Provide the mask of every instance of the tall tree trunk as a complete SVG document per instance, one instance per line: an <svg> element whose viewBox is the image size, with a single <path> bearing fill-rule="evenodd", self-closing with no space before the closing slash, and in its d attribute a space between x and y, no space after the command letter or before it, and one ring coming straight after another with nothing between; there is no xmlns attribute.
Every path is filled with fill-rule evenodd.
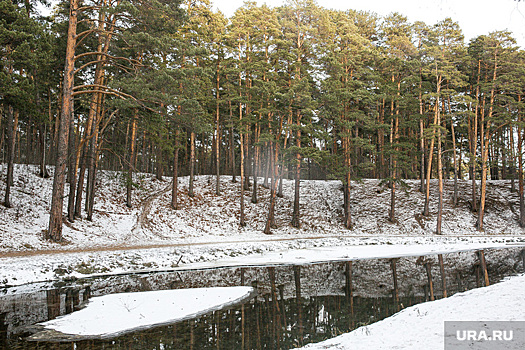
<svg viewBox="0 0 525 350"><path fill-rule="evenodd" d="M72 121L73 105L73 101L72 97L74 81L74 62L76 39L77 17L77 12L79 5L79 0L70 0L70 7L68 33L67 40L63 87L61 113L58 130L56 163L51 200L51 206L49 224L48 230L45 237L54 241L62 241L62 218L65 175L68 151L69 130L69 126Z"/></svg>
<svg viewBox="0 0 525 350"><path fill-rule="evenodd" d="M94 126L93 131L93 136L90 143L88 160L89 160L87 184L86 199L86 204L87 220L92 221L95 193L96 175L98 159L99 147L98 143L99 133L99 126L100 122L98 119L103 117L100 111L103 98L99 97L99 105L97 113L97 119Z"/></svg>
<svg viewBox="0 0 525 350"><path fill-rule="evenodd" d="M343 196L344 202L343 201L344 209L344 226L348 229L352 229L353 224L352 219L350 201L351 179L351 162L350 145L349 136L347 136L349 132L347 129L343 138L343 147L344 157L345 165L344 163L345 171L345 178L343 186L343 190L344 192Z"/></svg>
<svg viewBox="0 0 525 350"><path fill-rule="evenodd" d="M220 60L217 61L217 67L216 90L216 121L215 119L216 124L215 131L215 153L216 175L216 195L221 195L220 186L220 148L221 140L220 131L221 133L220 126L220 106L219 102L220 78L219 72L220 68Z"/></svg>
<svg viewBox="0 0 525 350"><path fill-rule="evenodd" d="M476 171L477 145L478 131L478 124L480 108L480 101L479 103L480 95L480 87L481 63L481 59L478 62L478 69L476 89L476 103L474 117L473 130L471 138L471 168L472 194L472 208L473 212L477 212L477 194Z"/></svg>
<svg viewBox="0 0 525 350"><path fill-rule="evenodd" d="M430 182L432 166L433 155L434 149L436 130L438 126L439 116L439 111L440 97L439 99L441 80L441 76L439 76L437 86L437 99L435 108L433 128L428 157L426 180L425 200L423 216L429 216L430 189Z"/></svg>
<svg viewBox="0 0 525 350"><path fill-rule="evenodd" d="M237 180L236 179L236 168L235 151L234 132L233 126L232 125L230 132L230 146L231 168L232 180L231 180L234 184Z"/></svg>
<svg viewBox="0 0 525 350"><path fill-rule="evenodd" d="M130 148L130 154L128 167L128 171L126 185L126 204L128 208L132 208L132 198L133 178L133 174L136 164L136 143L137 121L137 111L134 111L134 114L132 118L131 125Z"/></svg>
<svg viewBox="0 0 525 350"><path fill-rule="evenodd" d="M244 136L244 155L245 159L244 164L244 188L246 191L249 190L251 184L250 183L250 175L249 148L249 141L250 139L248 130L246 130L246 132Z"/></svg>
<svg viewBox="0 0 525 350"><path fill-rule="evenodd" d="M497 76L498 65L497 56L497 50L494 55L494 64L491 90L490 97L490 102L486 125L485 126L484 114L482 111L481 132L482 140L481 138L482 152L482 172L481 183L480 204L478 214L478 218L476 227L478 231L483 231L483 224L486 195L487 169L488 154L490 143L490 134L495 95L495 84Z"/></svg>
<svg viewBox="0 0 525 350"><path fill-rule="evenodd" d="M171 205L172 209L177 210L178 208L178 169L179 147L179 131L177 128L175 135L174 159L173 166L173 175L172 190L172 194Z"/></svg>
<svg viewBox="0 0 525 350"><path fill-rule="evenodd" d="M263 187L268 189L269 187L269 182L268 180L270 176L270 174L272 170L270 164L271 159L270 158L270 151L267 151L266 154L267 154L266 159L266 164L264 168L264 176ZM265 149L267 150L269 149L268 144L268 142L266 142L265 145Z"/></svg>
<svg viewBox="0 0 525 350"><path fill-rule="evenodd" d="M94 207L94 203L96 191L96 177L98 168L98 164L100 149L102 145L102 141L95 151L92 170L92 174L89 187L90 189L86 199L88 204L87 213L87 220L92 221L93 219Z"/></svg>
<svg viewBox="0 0 525 350"><path fill-rule="evenodd" d="M451 129L452 137L453 145L452 143L453 150L453 154L454 160L453 158L454 176L454 182L453 201L453 206L455 207L457 206L458 198L458 170L457 157L456 142L455 131L454 122L455 121L451 120ZM449 107L450 105L450 100L449 102Z"/></svg>
<svg viewBox="0 0 525 350"><path fill-rule="evenodd" d="M274 146L273 159L274 159L272 173L272 181L271 186L270 201L268 217L265 225L264 232L266 234L271 234L271 228L275 228L275 210L277 189L279 173L278 168L279 168L277 160L279 156L279 144L277 139Z"/></svg>
<svg viewBox="0 0 525 350"><path fill-rule="evenodd" d="M389 217L390 222L394 223L396 222L395 215L395 201L397 174L397 155L394 155L391 161L392 165L391 170L391 179L392 177L391 186L391 204L390 208ZM396 110L396 117L392 119L391 136L390 140L391 144L397 154L398 148L394 146L395 141L396 143L399 136L399 119L398 110Z"/></svg>
<svg viewBox="0 0 525 350"><path fill-rule="evenodd" d="M510 158L510 169L509 169L511 180L511 191L512 193L516 192L515 180L516 176L516 152L514 140L514 129L512 125L511 125L509 129L509 134L511 151ZM521 102L521 97L519 94L518 98L518 102ZM519 110L518 113L520 113Z"/></svg>
<svg viewBox="0 0 525 350"><path fill-rule="evenodd" d="M484 127L482 123L481 129L482 139L481 138L482 154L482 169L481 180L480 197L480 201L478 213L478 218L476 223L476 227L478 231L483 231L483 226L484 214L486 198L486 186L488 167L487 168L488 152L489 144L487 132L483 131Z"/></svg>
<svg viewBox="0 0 525 350"><path fill-rule="evenodd" d="M421 193L425 193L425 149L424 128L424 122L422 118L420 120L420 153L421 157L420 162L420 187L419 189ZM421 115L422 113L422 106L421 108Z"/></svg>
<svg viewBox="0 0 525 350"><path fill-rule="evenodd" d="M94 204L96 189L96 178L98 167L99 154L102 147L103 139L99 143L99 138L101 134L100 125L104 117L104 111L103 107L104 101L104 95L99 93L99 98L97 102L97 108L94 121L93 130L93 134L88 152L88 172L86 194L85 209L87 213L86 220L92 221L94 209ZM115 110L109 118L119 111Z"/></svg>
<svg viewBox="0 0 525 350"><path fill-rule="evenodd" d="M260 128L259 121L255 126L255 135L254 148L253 173L253 178L254 184L252 194L251 202L255 204L258 203L258 194L257 196L258 184L259 165L260 157L260 151L261 153L260 147L258 144Z"/></svg>
<svg viewBox="0 0 525 350"><path fill-rule="evenodd" d="M524 182L523 175L524 177L523 168L523 148L524 136L522 133L521 120L522 122L521 112L519 109L518 114L518 120L519 122L517 127L518 139L518 153L517 157L518 165L518 191L520 206L519 224L523 229L525 226L525 207L524 186Z"/></svg>
<svg viewBox="0 0 525 350"><path fill-rule="evenodd" d="M156 158L155 156L155 161L156 179L160 181L164 181L163 178L163 168L164 170L163 157L164 153L161 146L160 145L156 145L155 150ZM160 140L161 137L160 134L158 134Z"/></svg>
<svg viewBox="0 0 525 350"><path fill-rule="evenodd" d="M242 227L246 226L245 217L245 208L244 197L245 183L244 179L245 175L245 161L244 132L244 127L242 123L243 116L242 109L242 105L240 102L239 107L239 116L240 124L239 128L240 132L239 131L240 137L240 182L239 186L240 190L240 226Z"/></svg>
<svg viewBox="0 0 525 350"><path fill-rule="evenodd" d="M39 176L43 178L47 178L50 176L46 165L46 127L44 123L40 123L38 127L39 133L39 143L40 153L39 168L40 166Z"/></svg>
<svg viewBox="0 0 525 350"><path fill-rule="evenodd" d="M442 223L443 201L443 176L442 153L442 132L439 128L437 132L438 136L437 159L438 184L439 201L438 202L438 211L436 229L436 234L440 235L442 232ZM441 122L439 114L439 107L438 109L438 126L441 126Z"/></svg>
<svg viewBox="0 0 525 350"><path fill-rule="evenodd" d="M75 195L76 191L77 169L77 160L78 158L76 148L76 135L73 122L70 124L69 151L68 174L69 189L68 206L67 216L70 222L74 222L74 215Z"/></svg>
<svg viewBox="0 0 525 350"><path fill-rule="evenodd" d="M4 203L5 207L10 208L12 207L10 196L11 192L11 188L14 182L14 165L15 151L16 129L16 122L18 111L14 111L12 106L7 106L7 126L6 124L7 132L7 173L5 195L4 199Z"/></svg>
<svg viewBox="0 0 525 350"><path fill-rule="evenodd" d="M302 157L299 151L296 152L296 157L294 187L294 201L292 222L291 223L293 227L300 228L300 191L301 169L301 163ZM297 131L297 136L296 145L299 150L301 147L301 130L299 129ZM297 123L298 127L300 126L300 119L298 115Z"/></svg>
<svg viewBox="0 0 525 350"><path fill-rule="evenodd" d="M189 163L190 169L189 186L188 190L188 194L190 197L194 197L194 187L195 165L195 134L192 130L190 133L190 165Z"/></svg>

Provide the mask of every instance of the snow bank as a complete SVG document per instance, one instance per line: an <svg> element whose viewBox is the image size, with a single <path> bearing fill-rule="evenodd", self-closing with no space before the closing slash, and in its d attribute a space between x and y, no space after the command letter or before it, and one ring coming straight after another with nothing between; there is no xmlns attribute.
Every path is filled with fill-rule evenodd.
<svg viewBox="0 0 525 350"><path fill-rule="evenodd" d="M0 258L0 286L19 286L29 283L95 276L121 274L139 272L170 271L205 268L265 265L285 265L348 260L443 254L471 250L525 246L524 240L501 237L481 238L464 237L460 239L443 237L385 237L378 236L366 238L350 237L315 239L300 239L285 241L264 241L229 243L212 243L205 245L191 245L172 247L110 251L78 252L68 252L39 255L37 259L33 256L25 256Z"/></svg>
<svg viewBox="0 0 525 350"><path fill-rule="evenodd" d="M316 349L359 350L373 350L377 349L386 350L402 349L407 350L442 350L444 346L444 321L525 321L525 275L520 276L512 277L500 283L490 286L456 294L449 298L420 304L407 308L391 317L370 325L361 327L351 332L320 343L308 345L301 349L312 350ZM521 344L517 349L525 349L525 344Z"/></svg>

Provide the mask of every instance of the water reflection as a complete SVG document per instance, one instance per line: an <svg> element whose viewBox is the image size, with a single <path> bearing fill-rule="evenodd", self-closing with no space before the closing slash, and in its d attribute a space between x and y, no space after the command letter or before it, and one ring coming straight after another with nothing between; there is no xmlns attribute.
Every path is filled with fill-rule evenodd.
<svg viewBox="0 0 525 350"><path fill-rule="evenodd" d="M295 266L249 267L120 276L85 280L27 293L14 292L13 289L0 290L0 348L5 349L245 349L288 349L323 340L387 317L405 307L428 300L436 299L479 286L499 281L502 277L514 274L522 270L521 248L485 250L482 260L476 251L435 256L351 261ZM255 286L259 295L247 303L229 309L213 312L199 318L175 324L127 334L110 340L87 340L68 343L30 342L25 339L30 333L27 327L77 310L90 297L111 293L186 288L236 286Z"/></svg>

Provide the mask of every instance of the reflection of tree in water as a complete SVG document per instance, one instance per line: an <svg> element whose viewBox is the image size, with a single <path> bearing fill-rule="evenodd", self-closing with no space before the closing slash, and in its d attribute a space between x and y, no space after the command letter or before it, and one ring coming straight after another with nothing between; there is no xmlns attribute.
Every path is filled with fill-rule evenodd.
<svg viewBox="0 0 525 350"><path fill-rule="evenodd" d="M76 349L287 349L326 339L392 315L400 309L430 299L430 291L428 277L432 278L434 298L441 298L443 294L442 286L447 285L448 295L481 285L484 281L476 252L444 255L443 269L446 276L445 283L441 280L441 266L437 256L390 259L361 260L350 262L340 262L295 266L249 267L114 277L90 280L36 294L45 300L40 304L48 309L41 321L76 310L83 301L95 296L117 292L221 286L251 285L257 288L259 295L248 303L228 310L216 311L194 320L185 321L172 325L127 334L108 341L92 340L76 342ZM0 344L9 349L37 349L40 343L16 341L18 335L8 331L16 323L18 328L24 321L23 308L17 307L17 314L10 313L6 297L0 297L0 312L7 311L0 323ZM520 249L486 251L487 266L492 283L521 269ZM43 343L45 349L71 349L71 344ZM397 276L397 285L393 282Z"/></svg>

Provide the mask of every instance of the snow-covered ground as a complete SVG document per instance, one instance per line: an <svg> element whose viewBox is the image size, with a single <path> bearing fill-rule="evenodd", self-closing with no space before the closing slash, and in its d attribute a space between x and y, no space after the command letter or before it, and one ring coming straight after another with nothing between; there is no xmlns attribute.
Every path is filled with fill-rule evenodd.
<svg viewBox="0 0 525 350"><path fill-rule="evenodd" d="M188 177L181 177L179 187L179 211L170 209L171 178L159 182L150 174L137 174L134 179L137 185L133 193L133 208L126 208L124 181L120 173L100 171L93 222L81 218L73 223L66 222L63 229L64 243L58 244L43 240L43 232L47 229L52 180L37 177L37 167L29 165L16 165L12 198L13 208L0 207L0 254L8 254L46 250L80 250L197 243L263 241L281 239L341 237L411 236L416 237L433 235L436 223L437 199L431 199L429 218L421 217L425 197L418 190L419 181L407 181L408 188L397 193L396 223L389 223L388 218L391 193L376 180L364 180L359 183L352 183L352 210L354 229L349 231L343 227L342 193L340 181L301 181L301 229L290 226L293 203L293 180L284 180L284 197L277 200L275 229L270 237L262 234L267 214L269 190L258 186L259 202L254 204L250 201L251 191L246 191L246 228L239 227L239 184L231 182L231 176L221 176L221 196L216 196L213 176L197 176L195 183L195 198L187 195ZM485 221L485 231L481 233L475 230L476 215L469 210L470 182L460 180L459 205L454 209L451 203L452 183L448 182L445 189L443 236L480 235L487 237L523 236L525 232L517 223L519 203L517 194L510 191L510 181L489 181ZM4 181L0 181L0 194L4 189ZM436 190L433 182L432 194ZM66 196L64 206L68 205Z"/></svg>
<svg viewBox="0 0 525 350"><path fill-rule="evenodd" d="M449 298L419 304L405 309L395 315L370 325L361 327L351 332L320 343L307 345L303 349L313 350L328 349L347 350L392 350L396 349L413 350L440 350L444 348L444 327L445 321L525 321L525 275L510 278L503 282L490 286L456 294ZM512 349L519 350L525 348L525 323L522 323L520 332L515 334L516 339L520 337L521 341L514 342L512 347L504 342L483 342L465 341L462 347L455 347L459 349Z"/></svg>
<svg viewBox="0 0 525 350"><path fill-rule="evenodd" d="M246 228L240 228L238 224L239 206L239 184L231 182L231 176L221 176L221 196L216 196L214 189L214 179L210 176L198 176L195 182L195 198L187 195L188 177L181 178L179 186L180 210L175 211L170 208L170 178L160 182L150 174L135 175L136 188L133 194L133 208L126 208L124 181L120 173L100 171L95 208L94 220L79 219L72 223L65 222L63 229L64 243L52 243L43 239L43 233L47 226L52 179L42 179L37 176L38 169L31 165L16 165L12 198L13 208L0 207L0 285L18 285L31 282L57 279L96 273L120 273L139 270L166 269L198 262L204 263L263 253L287 251L293 249L340 246L413 244L422 245L517 243L525 241L524 230L517 225L518 197L510 189L510 181L498 181L489 183L485 230L482 234L474 229L476 217L469 209L469 183L461 180L459 206L453 209L450 202L451 191L450 182L446 188L443 235L434 236L436 200L431 200L431 215L427 219L420 215L425 197L417 191L418 181L409 181L407 190L399 191L397 198L397 223L388 222L389 192L374 179L352 184L352 206L355 228L349 231L343 227L342 196L340 181L301 181L301 229L290 226L293 196L293 181L284 181L284 197L278 199L276 211L276 228L271 236L262 234L268 205L269 191L262 186L258 187L259 201L255 204L248 199L252 191L246 191Z"/></svg>

